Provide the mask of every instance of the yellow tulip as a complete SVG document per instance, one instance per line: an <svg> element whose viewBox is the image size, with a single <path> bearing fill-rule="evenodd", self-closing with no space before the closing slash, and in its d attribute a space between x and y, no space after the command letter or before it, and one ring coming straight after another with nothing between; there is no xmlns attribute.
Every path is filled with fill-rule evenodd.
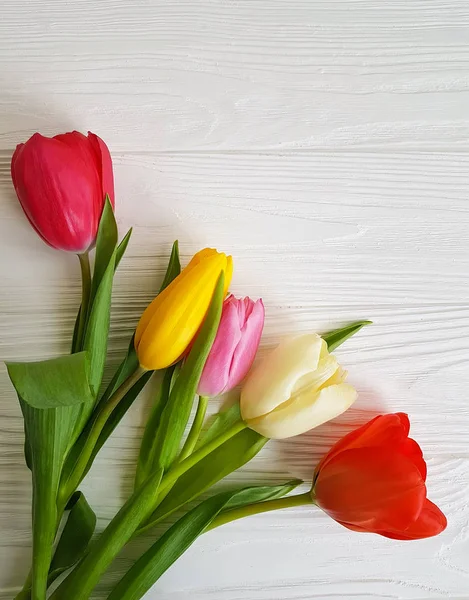
<svg viewBox="0 0 469 600"><path fill-rule="evenodd" d="M233 266L231 257L212 249L207 248L198 252L177 278L154 299L144 312L137 327L135 338L135 347L141 366L149 370L163 369L177 361L188 348L198 331L205 317L211 301L217 281L221 273L225 273L225 295L231 281Z"/></svg>

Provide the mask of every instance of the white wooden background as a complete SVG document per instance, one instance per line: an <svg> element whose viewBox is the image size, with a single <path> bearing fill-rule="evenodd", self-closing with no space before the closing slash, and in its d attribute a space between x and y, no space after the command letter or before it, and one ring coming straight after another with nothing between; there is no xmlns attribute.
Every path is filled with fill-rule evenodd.
<svg viewBox="0 0 469 600"><path fill-rule="evenodd" d="M469 154L469 3L461 0L1 0L0 15L0 355L3 360L40 359L66 350L79 297L78 260L46 248L30 229L14 197L9 174L11 150L37 130L47 135L75 129L98 132L110 146L115 164L118 221L122 232L134 225L132 243L117 277L112 326L112 360L115 365L141 312L161 279L172 240L179 237L184 261L199 247L210 244L235 255L234 293L263 297L268 311L263 347L270 346L286 333L325 329L362 317L376 322L338 352L361 396L355 408L345 416L303 437L269 445L252 464L234 476L235 481L277 481L293 475L308 478L318 457L340 436L379 411L401 410L410 412L413 433L424 449L429 468L429 495L448 514L448 530L436 539L403 543L347 531L316 510L299 509L255 517L204 535L146 597L157 600L301 600L469 598ZM29 517L31 489L22 454L22 419L3 366L0 371L0 598L10 600L23 578L30 551ZM139 401L99 457L84 487L104 526L128 493L146 406L145 398ZM127 549L101 587L100 599L149 539Z"/></svg>

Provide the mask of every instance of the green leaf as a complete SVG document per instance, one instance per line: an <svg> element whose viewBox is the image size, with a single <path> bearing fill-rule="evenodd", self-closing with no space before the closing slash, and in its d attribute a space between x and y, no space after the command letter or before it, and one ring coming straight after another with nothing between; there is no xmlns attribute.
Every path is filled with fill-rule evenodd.
<svg viewBox="0 0 469 600"><path fill-rule="evenodd" d="M85 497L82 492L75 492L72 497L67 507L70 512L56 548L49 572L49 585L62 573L70 568L74 565L84 556L94 532L96 525L96 515L87 502Z"/></svg>
<svg viewBox="0 0 469 600"><path fill-rule="evenodd" d="M224 273L219 277L207 315L191 350L181 369L178 377L175 382L161 416L160 425L155 435L153 453L157 461L153 466L166 470L176 458L187 422L189 418L198 383L209 352L215 337L221 317L224 289Z"/></svg>
<svg viewBox="0 0 469 600"><path fill-rule="evenodd" d="M296 486L292 483L280 486L273 486L251 487L233 491L220 493L206 500L191 510L173 525L131 568L108 596L108 600L139 600L156 582L161 576L193 543L206 529L220 512L227 507L238 506L281 497Z"/></svg>
<svg viewBox="0 0 469 600"><path fill-rule="evenodd" d="M137 370L139 363L135 348L134 339L135 335L132 335L125 357L117 369L113 377L101 397L97 406L98 408L102 405L105 404L112 395L122 384L125 381Z"/></svg>
<svg viewBox="0 0 469 600"><path fill-rule="evenodd" d="M73 334L72 338L71 353L73 353L77 352L78 348L78 338L80 322L81 312L82 308L80 304L74 326Z"/></svg>
<svg viewBox="0 0 469 600"><path fill-rule="evenodd" d="M282 497L291 492L304 482L298 478L279 485L256 486L246 488L238 492L228 501L223 510L232 510L236 508L241 508L245 506L262 502L268 500L274 500Z"/></svg>
<svg viewBox="0 0 469 600"><path fill-rule="evenodd" d="M118 242L118 233L114 213L110 201L109 196L106 195L105 203L100 220L96 241L96 250L90 301L91 306L98 291L101 281L105 274L112 257L114 256L114 265L116 261L114 253Z"/></svg>
<svg viewBox="0 0 469 600"><path fill-rule="evenodd" d="M133 386L121 400L107 421L94 448L89 462L83 476L89 471L98 452L113 432L151 377L153 372L148 372ZM99 409L121 385L125 381L136 371L139 366L138 358L135 350L133 334L126 355L101 397L95 410ZM69 454L64 470L64 481L70 475L87 439L92 422L89 420L82 433ZM164 281L170 281L172 276L176 276L176 266L179 262L177 250L177 241L175 243ZM126 237L131 236L129 231Z"/></svg>
<svg viewBox="0 0 469 600"><path fill-rule="evenodd" d="M87 554L51 596L51 600L82 600L88 597L102 575L120 551L133 535L139 524L146 516L157 498L159 485L162 475L162 469L152 475L129 499L98 538L89 546Z"/></svg>
<svg viewBox="0 0 469 600"><path fill-rule="evenodd" d="M115 265L116 270L127 248L132 232L132 227L127 233L120 243L117 248L116 254ZM75 322L72 341L72 353L77 351L78 337L79 326L81 311L81 306L79 306L78 313Z"/></svg>
<svg viewBox="0 0 469 600"><path fill-rule="evenodd" d="M208 455L180 477L171 490L145 523L141 530L147 530L183 506L197 497L213 485L251 460L263 447L267 443L268 439L249 429L245 429L230 439Z"/></svg>
<svg viewBox="0 0 469 600"><path fill-rule="evenodd" d="M115 264L115 268L116 270L125 253L131 237L132 233L132 229L131 227L117 247Z"/></svg>
<svg viewBox="0 0 469 600"><path fill-rule="evenodd" d="M123 397L108 419L94 447L89 461L82 478L87 474L92 465L95 458L99 451L113 432L144 387L151 377L153 372L147 372L139 380ZM126 356L120 365L95 409L96 412L104 405L116 389L136 371L139 365L132 338ZM93 423L93 419L89 419L82 431L78 439L71 450L64 465L62 481L67 481L74 469L78 459L88 438Z"/></svg>
<svg viewBox="0 0 469 600"><path fill-rule="evenodd" d="M52 359L43 361L20 363L7 363L7 369L11 380L18 394L24 402L35 408L43 409L80 404L92 401L89 379L90 374L88 358L85 351L71 355L67 355Z"/></svg>
<svg viewBox="0 0 469 600"><path fill-rule="evenodd" d="M359 331L365 326L372 324L372 321L367 320L365 321L361 321L355 322L344 327L335 330L325 334L321 336L327 343L329 352L332 352L339 346L352 336Z"/></svg>
<svg viewBox="0 0 469 600"><path fill-rule="evenodd" d="M24 443L24 450L25 462L28 468L31 470L32 466L32 457L31 452L32 452L28 437L27 436L26 428L24 425L24 434L25 438Z"/></svg>
<svg viewBox="0 0 469 600"><path fill-rule="evenodd" d="M241 420L240 406L238 401L227 409L221 411L212 417L209 421L208 426L200 438L196 446L196 449L208 443L217 437L226 430L230 429L232 425Z"/></svg>
<svg viewBox="0 0 469 600"><path fill-rule="evenodd" d="M90 376L91 386L95 396L97 396L102 379L107 350L107 345L109 332L111 299L113 279L116 265L116 249L118 238L117 226L113 210L108 195L106 199L101 217L96 242L96 251L94 269L91 287L89 311L84 339L83 348L89 352L90 358ZM82 420L82 427L90 415L93 404L84 408Z"/></svg>
<svg viewBox="0 0 469 600"><path fill-rule="evenodd" d="M34 598L45 597L50 560L59 516L56 505L58 486L64 458L75 437L75 427L84 403L93 401L88 379L89 371L86 353L82 352L50 360L33 363L12 363L7 366L12 381L18 393L25 424L25 446L26 460L32 471L33 489L33 562L32 593Z"/></svg>
<svg viewBox="0 0 469 600"><path fill-rule="evenodd" d="M113 432L140 393L152 376L154 372L150 371L142 376L138 381L123 397L107 421L102 431L94 448L87 468L85 474L89 471L96 456L99 451Z"/></svg>
<svg viewBox="0 0 469 600"><path fill-rule="evenodd" d="M76 420L80 410L80 405L38 409L31 406L20 399L20 404L23 413L28 442L31 450L30 454L33 485L33 555L32 594L33 598L45 598L49 568L52 555L52 550L57 526L58 514L56 502L60 475L64 457L70 444Z"/></svg>
<svg viewBox="0 0 469 600"><path fill-rule="evenodd" d="M155 434L159 427L163 410L168 401L170 393L172 380L175 367L171 367L165 370L164 376L155 398L150 415L147 421L142 439L137 465L135 483L135 488L139 487L151 473L155 461L154 450L155 446L154 442Z"/></svg>
<svg viewBox="0 0 469 600"><path fill-rule="evenodd" d="M102 277L93 301L86 329L86 333L84 343L84 350L88 351L90 359L90 380L92 389L95 397L97 396L103 375L106 357L110 322L110 318L111 298L116 254L114 250L111 256L107 267Z"/></svg>
<svg viewBox="0 0 469 600"><path fill-rule="evenodd" d="M179 275L181 271L181 267L180 263L178 241L176 240L173 244L172 250L169 262L165 276L162 284L160 289L160 293Z"/></svg>

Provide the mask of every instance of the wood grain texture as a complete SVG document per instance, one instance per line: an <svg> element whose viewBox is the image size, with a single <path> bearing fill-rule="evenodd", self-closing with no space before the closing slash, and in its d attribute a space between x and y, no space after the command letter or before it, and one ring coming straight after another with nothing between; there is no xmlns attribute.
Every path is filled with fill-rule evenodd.
<svg viewBox="0 0 469 600"><path fill-rule="evenodd" d="M69 129L94 130L108 142L114 158L120 232L134 225L134 235L115 284L109 372L119 359L138 317L161 280L172 240L179 237L184 261L203 244L233 252L236 266L233 292L263 297L268 311L262 351L290 332L327 329L353 319L369 318L376 322L338 352L360 394L356 407L344 416L304 436L268 445L252 463L231 477L231 481L277 481L289 476L310 477L315 461L344 433L382 410L406 410L412 418L412 432L421 444L429 465L428 494L448 514L448 529L441 537L409 544L348 532L319 512L298 509L255 517L206 534L147 596L149 600L216 600L469 599L469 288L469 142L469 6L465 0L139 0L131 3L118 0L2 0L0 26L0 359L36 359L66 351L79 296L79 262L45 247L28 226L15 199L8 171L13 147L37 129L48 135ZM31 487L22 454L22 419L4 367L0 367L0 598L10 599L21 582L30 551L29 514ZM104 526L129 492L133 465L149 400L148 393L134 407L98 458L83 487ZM126 549L94 597L99 600L149 541L149 537Z"/></svg>

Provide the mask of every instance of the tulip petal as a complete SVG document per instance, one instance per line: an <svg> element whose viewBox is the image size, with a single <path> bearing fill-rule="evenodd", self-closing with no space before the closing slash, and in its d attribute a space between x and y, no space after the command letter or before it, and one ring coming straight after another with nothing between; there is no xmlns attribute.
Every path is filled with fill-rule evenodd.
<svg viewBox="0 0 469 600"><path fill-rule="evenodd" d="M363 447L382 446L389 446L396 448L405 442L409 429L409 421L407 415L400 413L395 413L378 416L368 422L345 436L335 444L318 465L315 472L318 472L328 462L341 452L350 449Z"/></svg>
<svg viewBox="0 0 469 600"><path fill-rule="evenodd" d="M56 248L77 252L87 250L94 240L98 224L94 209L100 184L94 162L85 161L83 153L55 138L47 138L35 133L30 140L13 156L12 169L16 192L26 215L48 244Z"/></svg>
<svg viewBox="0 0 469 600"><path fill-rule="evenodd" d="M316 370L301 377L296 383L292 391L292 393L288 402L294 402L296 398L308 395L310 398L332 378L337 371L339 366L336 358L332 355L328 355L324 358L321 357Z"/></svg>
<svg viewBox="0 0 469 600"><path fill-rule="evenodd" d="M242 417L246 421L250 421L268 413L290 399L293 390L299 379L316 369L318 364L324 342L317 334L308 334L283 341L253 369L243 387L241 394L240 404Z"/></svg>
<svg viewBox="0 0 469 600"><path fill-rule="evenodd" d="M353 387L347 384L331 385L313 395L307 393L296 397L293 402L288 402L268 414L247 422L248 426L264 436L276 439L281 439L295 436L301 434L334 418L346 411L356 399L357 393Z"/></svg>
<svg viewBox="0 0 469 600"><path fill-rule="evenodd" d="M244 302L245 312L245 321L241 329L241 337L234 351L230 367L228 385L225 391L238 385L245 377L253 364L259 345L263 329L265 316L265 310L262 300L253 301L249 299L244 299L249 301L249 305Z"/></svg>
<svg viewBox="0 0 469 600"><path fill-rule="evenodd" d="M373 447L347 450L335 456L319 471L314 488L318 505L333 518L342 523L374 532L389 531L403 531L416 521L422 510L426 497L426 487L419 470L407 457L384 448Z"/></svg>
<svg viewBox="0 0 469 600"><path fill-rule="evenodd" d="M101 177L102 195L104 200L106 194L108 195L113 209L115 205L114 182L113 169L112 162L109 150L104 141L99 137L91 132L88 132L88 136L89 144L93 147L97 157L97 167L100 171Z"/></svg>
<svg viewBox="0 0 469 600"><path fill-rule="evenodd" d="M408 438L397 447L396 446L396 451L404 455L411 460L414 464L419 470L424 481L426 480L427 471L427 467L424 459L422 451L420 447L416 441L411 438Z"/></svg>
<svg viewBox="0 0 469 600"><path fill-rule="evenodd" d="M230 371L233 355L238 344L241 339L241 332L238 320L238 310L235 303L227 301L224 305L221 319L217 334L204 368L198 387L198 394L204 396L213 397L221 394L228 384L230 375Z"/></svg>
<svg viewBox="0 0 469 600"><path fill-rule="evenodd" d="M196 334L208 310L219 275L226 268L227 256L222 253L215 253L208 256L188 269L184 269L178 277L154 299L144 312L136 330L135 344L139 359L141 365L151 370L161 369L177 361L186 350Z"/></svg>
<svg viewBox="0 0 469 600"><path fill-rule="evenodd" d="M226 296L230 286L233 274L233 259L231 255L227 255L229 256L226 256L225 279L225 283L224 294Z"/></svg>
<svg viewBox="0 0 469 600"><path fill-rule="evenodd" d="M392 539L403 540L411 540L422 539L435 536L444 531L447 525L447 519L441 510L427 498L419 516L416 521L411 524L408 528L403 531L378 531L379 534Z"/></svg>
<svg viewBox="0 0 469 600"><path fill-rule="evenodd" d="M142 336L153 317L159 312L162 306L166 304L169 298L171 298L176 287L183 288L186 292L188 287L182 283L194 269L198 268L197 273L208 272L213 263L218 264L219 257L224 255L217 253L214 249L205 248L194 255L190 262L172 282L162 291L153 300L147 307L141 317L136 330L135 339L136 349L138 346ZM201 268L202 263L208 268ZM198 280L198 275L195 275L194 279ZM188 295L185 300L190 300Z"/></svg>
<svg viewBox="0 0 469 600"><path fill-rule="evenodd" d="M222 315L216 338L213 344L199 383L198 390L199 395L212 397L220 395L238 385L245 376L253 363L259 344L264 322L264 307L261 299L255 302L249 298L237 299L233 296L229 296L224 302Z"/></svg>

